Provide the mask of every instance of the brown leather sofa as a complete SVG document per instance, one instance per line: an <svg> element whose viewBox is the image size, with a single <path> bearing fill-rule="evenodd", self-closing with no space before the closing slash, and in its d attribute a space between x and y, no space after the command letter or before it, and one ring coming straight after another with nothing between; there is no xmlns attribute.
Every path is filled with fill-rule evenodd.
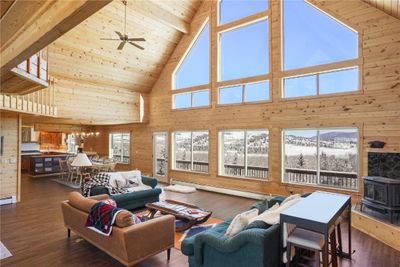
<svg viewBox="0 0 400 267"><path fill-rule="evenodd" d="M65 227L67 227L69 238L71 229L75 233L120 262L126 266L130 266L146 258L167 250L167 255L168 261L170 256L170 249L174 246L175 224L175 218L171 215L162 216L151 220L134 225L130 225L129 220L130 216L125 212L121 212L117 215L116 222L111 235L107 237L93 231L85 227L89 211L93 204L102 199L107 199L109 195L100 195L89 198L85 198L77 192L71 192L69 196L69 200L61 203Z"/></svg>

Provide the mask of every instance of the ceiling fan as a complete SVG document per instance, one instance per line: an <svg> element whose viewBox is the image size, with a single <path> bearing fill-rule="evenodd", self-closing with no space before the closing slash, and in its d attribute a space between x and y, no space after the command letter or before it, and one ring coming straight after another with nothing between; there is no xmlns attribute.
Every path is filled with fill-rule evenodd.
<svg viewBox="0 0 400 267"><path fill-rule="evenodd" d="M123 35L121 32L117 31L114 32L119 36L119 39L109 38L102 38L99 40L106 40L119 41L121 42L118 47L117 49L121 51L127 42L136 47L142 50L145 48L133 42L136 42L147 41L143 38L128 38L128 36L126 33L126 12L127 2L128 1L124 0L121 2L124 4L125 8L124 30L124 31Z"/></svg>

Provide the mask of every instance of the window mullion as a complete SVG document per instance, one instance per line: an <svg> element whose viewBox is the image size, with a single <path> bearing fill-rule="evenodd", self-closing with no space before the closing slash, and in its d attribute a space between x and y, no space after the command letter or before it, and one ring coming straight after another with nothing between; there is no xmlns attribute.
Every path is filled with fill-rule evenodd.
<svg viewBox="0 0 400 267"><path fill-rule="evenodd" d="M245 96L245 84L243 84L242 87L242 103L246 101Z"/></svg>
<svg viewBox="0 0 400 267"><path fill-rule="evenodd" d="M247 176L247 168L248 170L247 161L247 131L244 131L244 143L245 141L244 146L245 149L244 154L244 158L245 176Z"/></svg>
<svg viewBox="0 0 400 267"><path fill-rule="evenodd" d="M321 184L320 183L320 152L319 154L320 150L320 130L317 130L317 185Z"/></svg>
<svg viewBox="0 0 400 267"><path fill-rule="evenodd" d="M191 169L193 172L193 132L191 132Z"/></svg>

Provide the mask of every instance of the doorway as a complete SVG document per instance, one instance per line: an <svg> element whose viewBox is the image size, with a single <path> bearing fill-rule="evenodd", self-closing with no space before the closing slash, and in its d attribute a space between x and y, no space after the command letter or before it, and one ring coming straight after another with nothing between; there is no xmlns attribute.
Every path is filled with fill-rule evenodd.
<svg viewBox="0 0 400 267"><path fill-rule="evenodd" d="M164 182L168 182L168 133L166 132L157 132L153 133L153 174L159 181Z"/></svg>

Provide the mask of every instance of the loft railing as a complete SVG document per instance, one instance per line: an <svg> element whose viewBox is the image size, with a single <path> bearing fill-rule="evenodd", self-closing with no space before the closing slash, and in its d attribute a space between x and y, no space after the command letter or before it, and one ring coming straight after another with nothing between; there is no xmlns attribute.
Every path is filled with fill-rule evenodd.
<svg viewBox="0 0 400 267"><path fill-rule="evenodd" d="M319 180L318 182L317 170L311 170L291 168L285 168L285 181L291 183L318 185L333 187L355 190L358 188L358 177L357 173L353 173L332 171L327 171L321 170Z"/></svg>
<svg viewBox="0 0 400 267"><path fill-rule="evenodd" d="M55 98L54 81L51 81L49 87L40 90L35 92L23 95L16 95L0 94L0 109L31 114L49 116L57 116L57 108L55 105Z"/></svg>
<svg viewBox="0 0 400 267"><path fill-rule="evenodd" d="M193 167L191 170L191 161L183 160L176 160L175 163L175 168L178 169L186 170L190 170L198 172L204 172L208 173L208 163L206 162L193 161Z"/></svg>
<svg viewBox="0 0 400 267"><path fill-rule="evenodd" d="M48 50L44 49L35 54L23 62L19 64L16 68L18 70L22 70L31 75L43 81L47 82L49 81L48 72L48 56L47 51Z"/></svg>

